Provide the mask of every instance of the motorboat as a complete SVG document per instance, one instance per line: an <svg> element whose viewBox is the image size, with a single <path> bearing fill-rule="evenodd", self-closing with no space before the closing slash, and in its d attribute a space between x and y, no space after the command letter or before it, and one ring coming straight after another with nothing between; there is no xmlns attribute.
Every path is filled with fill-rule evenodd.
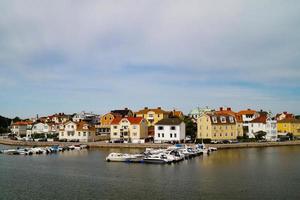
<svg viewBox="0 0 300 200"><path fill-rule="evenodd" d="M117 153L111 153L106 157L106 161L111 162L109 161L118 162L123 162L130 161L130 158L132 158L129 154Z"/></svg>
<svg viewBox="0 0 300 200"><path fill-rule="evenodd" d="M182 154L179 150L173 149L175 150L167 150L166 154L169 155L173 156L174 162L177 162L183 160L185 157L183 153Z"/></svg>
<svg viewBox="0 0 300 200"><path fill-rule="evenodd" d="M159 153L161 154L149 155L147 156L142 160L146 163L160 164L164 164L173 162L174 161L173 156L167 155L163 153Z"/></svg>
<svg viewBox="0 0 300 200"><path fill-rule="evenodd" d="M213 151L217 151L217 148L215 147L208 147L208 150Z"/></svg>
<svg viewBox="0 0 300 200"><path fill-rule="evenodd" d="M152 155L162 153L166 150L164 149L160 149L146 148L145 152L144 153L144 154L149 155L149 154Z"/></svg>
<svg viewBox="0 0 300 200"><path fill-rule="evenodd" d="M14 149L7 149L9 150L5 150L1 151L5 154L12 155L18 155L19 154L18 150Z"/></svg>

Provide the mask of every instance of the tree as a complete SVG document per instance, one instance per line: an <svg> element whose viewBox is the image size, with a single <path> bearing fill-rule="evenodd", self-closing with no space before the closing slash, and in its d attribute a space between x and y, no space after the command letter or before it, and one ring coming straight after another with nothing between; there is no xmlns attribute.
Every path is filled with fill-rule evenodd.
<svg viewBox="0 0 300 200"><path fill-rule="evenodd" d="M262 131L259 131L255 133L255 136L257 140L260 140L265 139L266 132Z"/></svg>
<svg viewBox="0 0 300 200"><path fill-rule="evenodd" d="M184 120L186 127L186 136L190 136L191 138L191 140L195 140L197 131L197 124L192 121L187 115L186 117L185 115Z"/></svg>

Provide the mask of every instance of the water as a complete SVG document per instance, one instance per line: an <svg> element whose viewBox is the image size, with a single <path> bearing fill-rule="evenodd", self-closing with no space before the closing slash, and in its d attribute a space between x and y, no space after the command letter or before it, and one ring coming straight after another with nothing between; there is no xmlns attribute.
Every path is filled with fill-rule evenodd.
<svg viewBox="0 0 300 200"><path fill-rule="evenodd" d="M165 165L109 163L104 160L111 151L122 151L119 149L97 149L66 152L58 154L31 156L13 156L0 154L0 199L20 199L24 200L47 199L123 199L300 199L300 147L277 147L273 148L224 150L216 152L209 156L198 157L175 164ZM138 152L141 150L135 149L130 152ZM5 147L0 145L0 149Z"/></svg>

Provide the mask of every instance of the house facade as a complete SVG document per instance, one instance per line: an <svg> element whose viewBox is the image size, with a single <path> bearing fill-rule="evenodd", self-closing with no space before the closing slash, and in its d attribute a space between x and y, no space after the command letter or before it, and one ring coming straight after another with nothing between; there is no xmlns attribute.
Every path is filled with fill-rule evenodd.
<svg viewBox="0 0 300 200"><path fill-rule="evenodd" d="M31 121L21 121L13 123L10 127L11 131L11 133L17 136L18 137L25 137L32 132L31 131L31 130L33 122Z"/></svg>
<svg viewBox="0 0 300 200"><path fill-rule="evenodd" d="M144 118L140 117L117 117L115 118L114 118L111 124L111 130L110 137L112 141L117 140L122 140L134 143L143 143L145 138L147 138L148 134L148 129L147 122Z"/></svg>
<svg viewBox="0 0 300 200"><path fill-rule="evenodd" d="M159 121L163 119L169 118L170 114L171 113L166 111L162 109L161 108L161 107L149 109L150 108L146 107L145 108L135 113L136 118L137 117L141 117L147 120L148 127L149 126L153 126Z"/></svg>
<svg viewBox="0 0 300 200"><path fill-rule="evenodd" d="M202 108L198 107L196 108L195 108L189 112L188 116L195 122L197 122L197 119L203 114L207 112L213 112L214 110L209 108L209 107Z"/></svg>
<svg viewBox="0 0 300 200"><path fill-rule="evenodd" d="M76 141L83 142L87 142L96 141L99 139L97 135L96 136L96 131L95 126L91 125L87 122L83 121L77 122L69 121L62 125L59 132L59 140Z"/></svg>
<svg viewBox="0 0 300 200"><path fill-rule="evenodd" d="M245 109L247 110L242 110L236 113L236 116L238 120L242 122L243 126L243 131L245 135L249 135L250 131L249 133L249 123L256 118L259 117L259 113L258 115L257 111L250 109Z"/></svg>
<svg viewBox="0 0 300 200"><path fill-rule="evenodd" d="M222 140L233 140L237 139L238 136L243 136L242 125L243 124L237 123L235 116L230 115L226 114L220 114L216 112L212 112L210 113L206 113L199 117L197 121L197 139L201 139Z"/></svg>
<svg viewBox="0 0 300 200"><path fill-rule="evenodd" d="M171 142L180 142L184 140L186 135L186 128L185 124L181 119L177 118L166 118L168 119L163 119L156 123L155 126L154 142L156 143Z"/></svg>
<svg viewBox="0 0 300 200"><path fill-rule="evenodd" d="M269 141L276 141L277 139L277 122L274 118L273 120L270 115L260 115L260 116L249 122L249 134L252 134L255 138L255 135L261 132L263 132L267 135L265 135L265 139Z"/></svg>
<svg viewBox="0 0 300 200"><path fill-rule="evenodd" d="M300 137L300 119L288 118L290 119L285 119L277 121L277 124L278 134L283 135L287 135L285 134L292 133L294 136L299 137Z"/></svg>

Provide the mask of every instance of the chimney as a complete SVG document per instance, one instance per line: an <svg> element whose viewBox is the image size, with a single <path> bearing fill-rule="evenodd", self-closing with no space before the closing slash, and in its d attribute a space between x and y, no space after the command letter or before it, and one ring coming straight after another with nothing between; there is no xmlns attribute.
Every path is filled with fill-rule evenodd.
<svg viewBox="0 0 300 200"><path fill-rule="evenodd" d="M128 110L127 106L125 109L126 110Z"/></svg>
<svg viewBox="0 0 300 200"><path fill-rule="evenodd" d="M231 107L229 107L228 106L227 111L231 111Z"/></svg>
<svg viewBox="0 0 300 200"><path fill-rule="evenodd" d="M148 110L148 107L144 107L145 110Z"/></svg>
<svg viewBox="0 0 300 200"><path fill-rule="evenodd" d="M157 107L157 109L161 109L161 107Z"/></svg>
<svg viewBox="0 0 300 200"><path fill-rule="evenodd" d="M218 108L221 110L219 111L223 111L223 107Z"/></svg>

